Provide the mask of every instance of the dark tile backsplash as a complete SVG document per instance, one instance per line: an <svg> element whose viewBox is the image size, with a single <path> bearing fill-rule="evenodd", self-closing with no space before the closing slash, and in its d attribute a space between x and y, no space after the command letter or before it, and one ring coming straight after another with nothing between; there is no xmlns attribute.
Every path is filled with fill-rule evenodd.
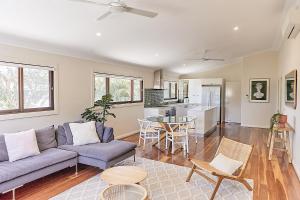
<svg viewBox="0 0 300 200"><path fill-rule="evenodd" d="M144 98L144 105L145 107L149 107L162 106L164 102L164 90L162 89L145 89Z"/></svg>

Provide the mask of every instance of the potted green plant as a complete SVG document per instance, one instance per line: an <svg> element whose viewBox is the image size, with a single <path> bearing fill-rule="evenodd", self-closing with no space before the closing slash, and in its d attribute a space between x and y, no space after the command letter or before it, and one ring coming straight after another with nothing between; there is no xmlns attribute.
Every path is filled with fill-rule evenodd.
<svg viewBox="0 0 300 200"><path fill-rule="evenodd" d="M272 114L274 115L271 117L271 122L270 129L273 129L274 125L278 125L281 114L282 113L277 112L279 113Z"/></svg>
<svg viewBox="0 0 300 200"><path fill-rule="evenodd" d="M92 107L86 108L84 113L81 114L82 118L86 120L87 121L93 121L100 122L104 124L107 120L108 116L112 116L112 117L116 118L116 116L115 114L110 112L111 107L112 109L112 104L113 100L111 95L109 94L102 96L102 99L96 101Z"/></svg>

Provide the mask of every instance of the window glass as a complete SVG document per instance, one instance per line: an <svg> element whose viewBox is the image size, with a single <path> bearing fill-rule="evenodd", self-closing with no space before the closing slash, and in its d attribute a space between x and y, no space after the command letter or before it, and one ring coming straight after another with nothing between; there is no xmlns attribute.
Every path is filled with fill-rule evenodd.
<svg viewBox="0 0 300 200"><path fill-rule="evenodd" d="M141 84L141 80L134 80L133 82L134 86L134 90L133 93L134 91L133 101L140 101L142 100L142 96L140 95L142 95L141 90L142 86Z"/></svg>
<svg viewBox="0 0 300 200"><path fill-rule="evenodd" d="M112 96L113 101L116 102L124 102L131 101L131 80L129 79L120 78L112 77L111 79L110 77L110 82L109 91Z"/></svg>
<svg viewBox="0 0 300 200"><path fill-rule="evenodd" d="M106 77L102 76L100 76L96 75L95 78L95 101L102 99L102 95L103 97L106 93Z"/></svg>
<svg viewBox="0 0 300 200"><path fill-rule="evenodd" d="M171 90L170 94L171 92L171 98L173 99L177 98L176 94L177 96L177 90L176 92L177 88L177 83L175 82L171 82L170 86L171 85L170 91Z"/></svg>
<svg viewBox="0 0 300 200"><path fill-rule="evenodd" d="M49 70L38 69L30 68L24 68L23 70L24 84L24 108L41 108L50 107L50 83Z"/></svg>
<svg viewBox="0 0 300 200"><path fill-rule="evenodd" d="M170 85L168 81L165 81L164 84L164 98L166 99L170 99Z"/></svg>
<svg viewBox="0 0 300 200"><path fill-rule="evenodd" d="M187 98L188 96L188 82L184 82L183 85L183 94L184 98Z"/></svg>
<svg viewBox="0 0 300 200"><path fill-rule="evenodd" d="M142 92L143 90L143 80L138 78L120 76L110 75L95 73L94 76L95 78L94 83L94 91L95 101L100 100L104 94L105 96L107 92L111 94L114 103L126 103L139 102L143 100Z"/></svg>
<svg viewBox="0 0 300 200"><path fill-rule="evenodd" d="M3 110L9 110L18 109L19 107L19 103L18 84L18 68L16 67L2 66L0 66L0 111Z"/></svg>

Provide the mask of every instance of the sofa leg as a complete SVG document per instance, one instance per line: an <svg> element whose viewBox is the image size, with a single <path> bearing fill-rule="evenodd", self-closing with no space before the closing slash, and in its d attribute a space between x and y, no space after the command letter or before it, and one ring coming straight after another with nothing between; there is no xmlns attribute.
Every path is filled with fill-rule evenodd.
<svg viewBox="0 0 300 200"><path fill-rule="evenodd" d="M19 186L8 191L3 192L2 194L9 193L7 192L12 192L12 200L15 200L16 198L16 192L15 194L16 189L21 187L24 185L20 185L22 186Z"/></svg>
<svg viewBox="0 0 300 200"><path fill-rule="evenodd" d="M13 189L12 192L12 200L13 200L17 199L15 197L15 189Z"/></svg>
<svg viewBox="0 0 300 200"><path fill-rule="evenodd" d="M76 164L75 167L75 176L78 176L78 164Z"/></svg>

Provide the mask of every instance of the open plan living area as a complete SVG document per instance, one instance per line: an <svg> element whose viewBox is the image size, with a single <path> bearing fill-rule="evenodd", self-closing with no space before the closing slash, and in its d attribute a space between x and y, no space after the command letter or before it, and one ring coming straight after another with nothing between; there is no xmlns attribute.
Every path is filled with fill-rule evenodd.
<svg viewBox="0 0 300 200"><path fill-rule="evenodd" d="M300 200L300 107L299 103L300 37L300 0L63 0L0 0L0 200L253 200Z"/></svg>

